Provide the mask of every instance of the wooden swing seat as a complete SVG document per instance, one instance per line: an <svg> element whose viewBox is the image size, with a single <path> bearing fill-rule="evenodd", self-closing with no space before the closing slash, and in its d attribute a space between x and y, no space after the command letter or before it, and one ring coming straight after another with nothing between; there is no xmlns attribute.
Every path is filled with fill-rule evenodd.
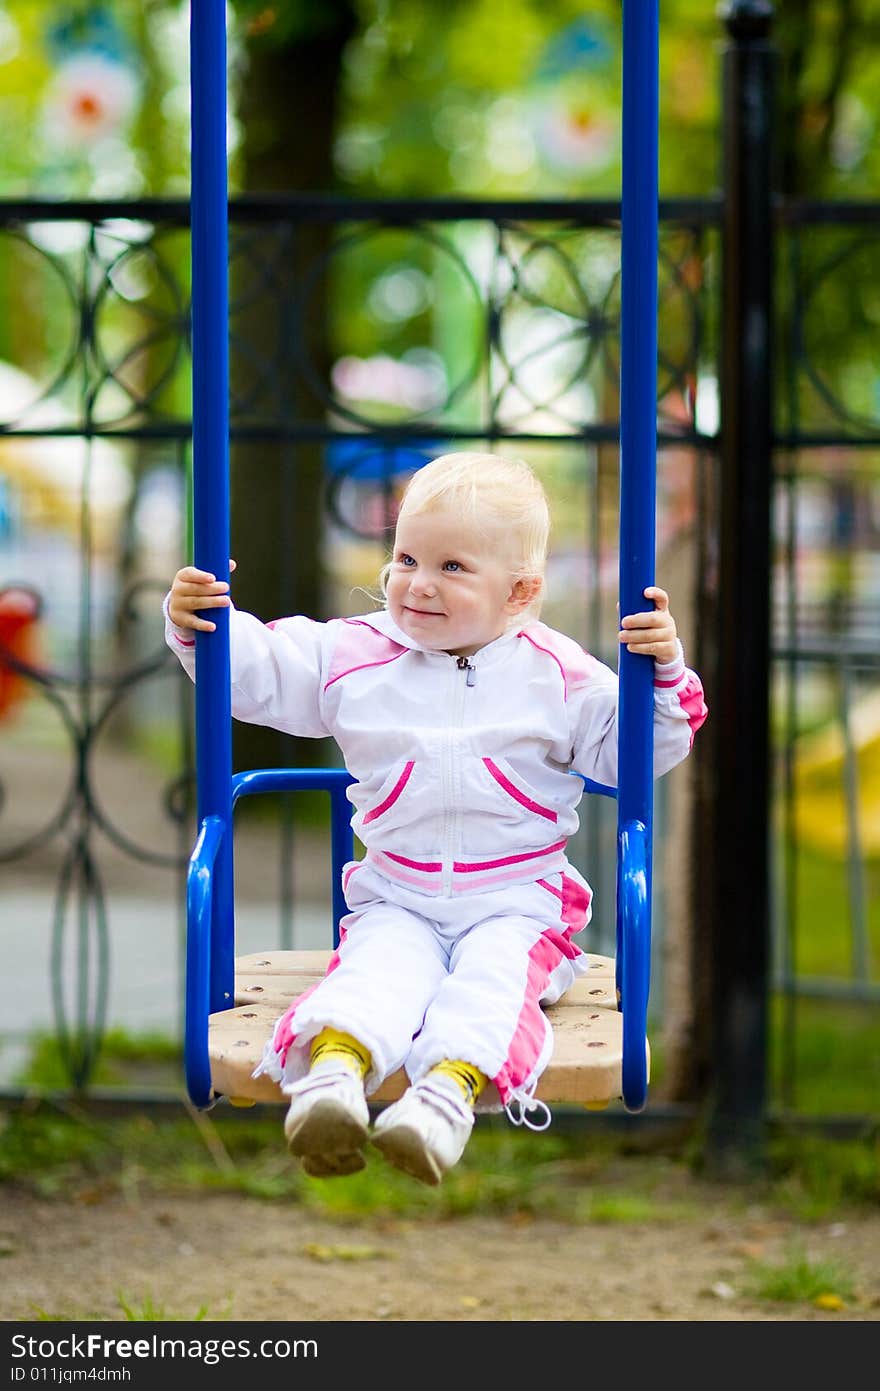
<svg viewBox="0 0 880 1391"><path fill-rule="evenodd" d="M235 959L235 1007L209 1015L208 1046L213 1090L237 1105L285 1101L279 1086L267 1076L252 1077L275 1021L291 1002L324 976L330 954L328 950L292 950L250 954ZM546 1101L600 1108L622 1095L623 1028L617 1001L614 958L589 954L590 971L575 982L559 1001L545 1010L552 1023L555 1042L551 1060L540 1080L536 1095ZM408 1081L402 1069L384 1082L370 1100L383 1103L395 1100L404 1091Z"/></svg>

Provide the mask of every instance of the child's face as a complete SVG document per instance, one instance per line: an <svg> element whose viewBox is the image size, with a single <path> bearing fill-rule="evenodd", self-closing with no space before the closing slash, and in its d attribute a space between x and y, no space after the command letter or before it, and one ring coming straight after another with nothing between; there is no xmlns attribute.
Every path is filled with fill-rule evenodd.
<svg viewBox="0 0 880 1391"><path fill-rule="evenodd" d="M413 515L402 514L398 521L392 562L385 588L389 612L402 631L425 648L450 652L455 655L469 655L501 635L507 627L510 617L525 607L529 599L521 594L523 582L513 580L508 561L485 536L480 536L450 512L439 510Z"/></svg>

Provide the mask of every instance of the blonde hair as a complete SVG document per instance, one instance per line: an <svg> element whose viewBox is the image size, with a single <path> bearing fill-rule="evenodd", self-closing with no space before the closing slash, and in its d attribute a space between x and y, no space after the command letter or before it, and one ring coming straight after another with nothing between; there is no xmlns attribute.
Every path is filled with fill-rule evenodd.
<svg viewBox="0 0 880 1391"><path fill-rule="evenodd" d="M399 516L420 514L445 508L455 512L464 524L486 533L496 533L511 556L511 575L516 579L541 580L535 597L523 613L536 618L541 606L550 528L550 515L546 495L538 478L524 461L488 453L461 451L440 456L418 470L409 480L400 503ZM379 576L383 595L390 565L386 565Z"/></svg>

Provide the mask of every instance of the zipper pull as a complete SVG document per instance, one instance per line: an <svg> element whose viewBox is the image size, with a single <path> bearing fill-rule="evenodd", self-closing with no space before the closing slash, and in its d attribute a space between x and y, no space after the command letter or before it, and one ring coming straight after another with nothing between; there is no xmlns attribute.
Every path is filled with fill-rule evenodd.
<svg viewBox="0 0 880 1391"><path fill-rule="evenodd" d="M476 670L474 665L469 662L467 656L458 656L457 663L458 670L467 670L466 686L471 687L475 686L475 680Z"/></svg>

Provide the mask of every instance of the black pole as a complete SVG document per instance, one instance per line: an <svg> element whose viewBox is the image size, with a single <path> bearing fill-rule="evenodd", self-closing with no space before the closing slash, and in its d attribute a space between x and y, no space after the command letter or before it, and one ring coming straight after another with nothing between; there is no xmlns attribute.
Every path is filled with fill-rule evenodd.
<svg viewBox="0 0 880 1391"><path fill-rule="evenodd" d="M712 717L716 726L716 896L711 930L714 968L712 1106L708 1131L710 1155L717 1167L738 1167L760 1161L763 1150L767 1071L767 1020L770 910L769 841L769 684L770 662L772 427L772 277L773 273L772 134L774 115L775 52L769 41L774 9L768 0L732 0L720 11L730 38L723 54L723 165L721 409L721 474L717 683Z"/></svg>

